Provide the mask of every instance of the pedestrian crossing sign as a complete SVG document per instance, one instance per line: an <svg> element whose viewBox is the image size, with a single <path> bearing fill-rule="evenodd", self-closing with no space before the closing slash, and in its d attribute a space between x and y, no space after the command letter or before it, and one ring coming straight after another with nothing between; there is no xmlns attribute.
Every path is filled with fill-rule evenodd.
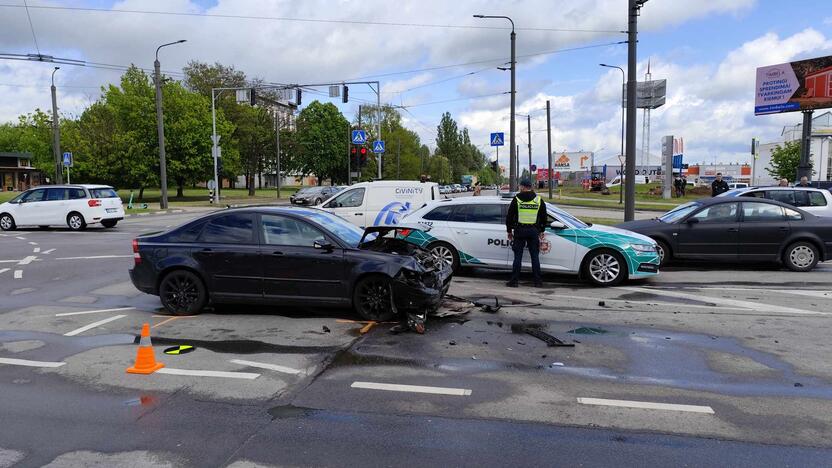
<svg viewBox="0 0 832 468"><path fill-rule="evenodd" d="M380 154L385 152L385 142L381 140L375 140L373 144L373 152L377 154Z"/></svg>
<svg viewBox="0 0 832 468"><path fill-rule="evenodd" d="M491 133L490 144L490 146L504 146L504 133L500 132L496 133Z"/></svg>

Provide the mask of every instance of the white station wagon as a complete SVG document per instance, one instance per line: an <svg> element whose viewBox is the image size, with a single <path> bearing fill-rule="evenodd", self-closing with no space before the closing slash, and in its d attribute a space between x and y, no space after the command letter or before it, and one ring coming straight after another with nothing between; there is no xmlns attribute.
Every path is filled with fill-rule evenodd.
<svg viewBox="0 0 832 468"><path fill-rule="evenodd" d="M7 232L19 226L37 226L44 228L51 226L66 226L76 231L85 229L89 224L99 223L106 228L113 228L125 215L121 200L112 187L103 185L62 185L37 187L26 191L9 201L0 205L0 229Z"/></svg>

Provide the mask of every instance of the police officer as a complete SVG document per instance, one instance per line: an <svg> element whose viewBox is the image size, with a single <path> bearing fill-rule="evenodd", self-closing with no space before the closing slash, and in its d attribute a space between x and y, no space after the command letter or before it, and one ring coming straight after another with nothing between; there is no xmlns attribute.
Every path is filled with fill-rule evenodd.
<svg viewBox="0 0 832 468"><path fill-rule="evenodd" d="M511 279L505 284L510 287L517 287L522 264L523 251L527 246L531 258L535 288L542 286L539 258L540 241L544 239L544 234L547 221L547 212L542 198L533 191L531 182L525 179L520 182L520 191L510 204L506 218L506 224L509 241L513 241L512 247L514 255L513 267Z"/></svg>

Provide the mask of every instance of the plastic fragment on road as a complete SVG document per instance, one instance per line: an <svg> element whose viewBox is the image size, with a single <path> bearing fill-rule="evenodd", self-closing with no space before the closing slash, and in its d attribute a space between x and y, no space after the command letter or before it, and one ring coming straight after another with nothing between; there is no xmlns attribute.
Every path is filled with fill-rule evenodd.
<svg viewBox="0 0 832 468"><path fill-rule="evenodd" d="M590 335L603 334L609 333L608 331L601 328L589 327L582 327L567 331L567 333L572 334Z"/></svg>

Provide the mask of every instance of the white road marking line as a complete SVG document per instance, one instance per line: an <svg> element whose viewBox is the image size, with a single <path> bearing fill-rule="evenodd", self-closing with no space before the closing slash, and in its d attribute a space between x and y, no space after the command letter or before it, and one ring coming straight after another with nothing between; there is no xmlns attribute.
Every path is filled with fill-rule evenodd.
<svg viewBox="0 0 832 468"><path fill-rule="evenodd" d="M24 237L16 236L16 239L22 240L26 240L26 238Z"/></svg>
<svg viewBox="0 0 832 468"><path fill-rule="evenodd" d="M8 268L2 268L4 269L0 269L0 274L5 273L5 272L11 270Z"/></svg>
<svg viewBox="0 0 832 468"><path fill-rule="evenodd" d="M791 290L777 290L761 288L742 288L720 287L715 287L709 288L696 288L703 291L713 290L720 291L748 291L750 292L759 291L782 294L788 294L805 296L810 297L825 298L832 299L832 292L825 290L803 290L799 289Z"/></svg>
<svg viewBox="0 0 832 468"><path fill-rule="evenodd" d="M23 273L23 271L21 270L15 270L14 273L14 279L22 279Z"/></svg>
<svg viewBox="0 0 832 468"><path fill-rule="evenodd" d="M104 324L126 317L126 315L118 315L113 317L112 317L95 322L64 334L64 336L75 336L86 331L97 327Z"/></svg>
<svg viewBox="0 0 832 468"><path fill-rule="evenodd" d="M37 258L36 256L28 256L18 262L18 265L27 265Z"/></svg>
<svg viewBox="0 0 832 468"><path fill-rule="evenodd" d="M136 309L133 307L124 307L122 308L106 309L86 311L60 313L54 315L57 317L70 316L91 314L107 312L111 312Z"/></svg>
<svg viewBox="0 0 832 468"><path fill-rule="evenodd" d="M466 396L471 395L472 390L468 389L440 387L419 386L369 382L360 382L356 381L350 387L355 388L381 390L403 392L408 392L434 394L461 396Z"/></svg>
<svg viewBox="0 0 832 468"><path fill-rule="evenodd" d="M18 263L22 260L0 260L0 263Z"/></svg>
<svg viewBox="0 0 832 468"><path fill-rule="evenodd" d="M35 361L18 359L10 358L0 358L0 364L15 365L21 366L36 367L40 367L53 368L62 366L66 364L65 362L55 362Z"/></svg>
<svg viewBox="0 0 832 468"><path fill-rule="evenodd" d="M40 253L41 249L40 247L36 247L33 249L33 253Z"/></svg>
<svg viewBox="0 0 832 468"><path fill-rule="evenodd" d="M278 365L272 364L249 361L245 360L234 359L229 362L233 363L246 366L271 370L283 373L295 375L303 372L300 370Z"/></svg>
<svg viewBox="0 0 832 468"><path fill-rule="evenodd" d="M156 373L175 375L208 377L216 377L231 378L252 380L257 378L261 375L256 373L234 372L199 370L194 370L180 369L164 367L156 371Z"/></svg>
<svg viewBox="0 0 832 468"><path fill-rule="evenodd" d="M787 307L748 301L719 298L675 291L662 290L638 287L619 287L618 289L651 294L660 295L704 302L714 302L722 305L733 306L759 312L768 312L792 314L805 315L830 315L826 312L805 310Z"/></svg>
<svg viewBox="0 0 832 468"><path fill-rule="evenodd" d="M32 241L28 242L29 244L35 246L39 244L37 242L33 242Z"/></svg>
<svg viewBox="0 0 832 468"><path fill-rule="evenodd" d="M43 252L43 254L49 254L55 250L57 249L53 248Z"/></svg>
<svg viewBox="0 0 832 468"><path fill-rule="evenodd" d="M712 408L708 406L685 405L635 401L588 398L583 398L579 397L577 400L579 404L621 407L644 409L666 410L671 411L690 412L708 414L715 414Z"/></svg>
<svg viewBox="0 0 832 468"><path fill-rule="evenodd" d="M98 259L121 258L133 258L133 255L105 255L101 256L97 256L75 257L66 257L56 258L56 260L66 260L89 259Z"/></svg>
<svg viewBox="0 0 832 468"><path fill-rule="evenodd" d="M749 310L745 307L727 307L703 305L676 303L659 301L643 300L609 299L609 298L579 296L569 294L567 295L552 295L556 297L562 297L565 299L572 299L587 300L595 302L601 301L614 303L616 302L636 304L641 304L661 306L670 306L696 308L710 309L737 310Z"/></svg>

